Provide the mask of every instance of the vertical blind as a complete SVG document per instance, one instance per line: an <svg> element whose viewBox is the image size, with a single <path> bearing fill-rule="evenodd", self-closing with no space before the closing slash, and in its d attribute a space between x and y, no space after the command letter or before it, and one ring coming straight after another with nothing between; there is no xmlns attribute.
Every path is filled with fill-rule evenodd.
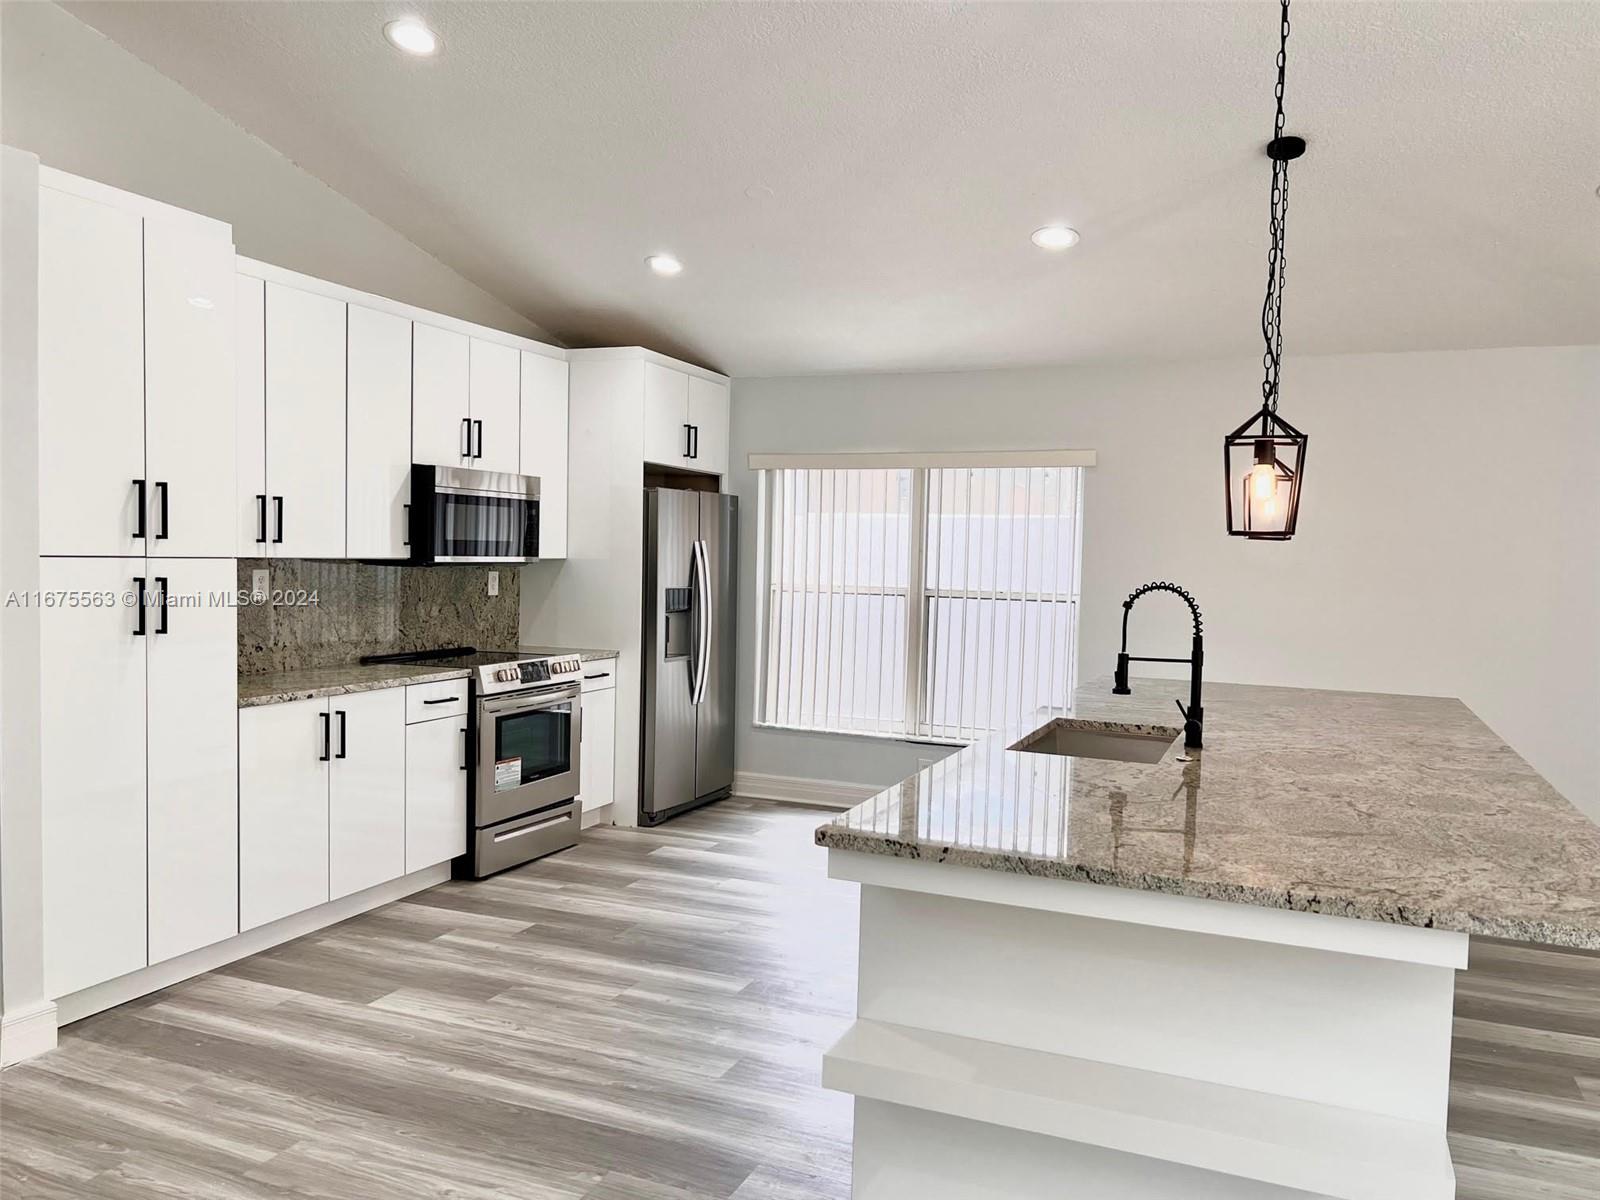
<svg viewBox="0 0 1600 1200"><path fill-rule="evenodd" d="M760 471L760 667L756 721L761 725L960 742L1005 726L1043 705L1065 706L1074 683L1082 470L1071 466L964 467L892 466L867 468L787 467Z"/></svg>

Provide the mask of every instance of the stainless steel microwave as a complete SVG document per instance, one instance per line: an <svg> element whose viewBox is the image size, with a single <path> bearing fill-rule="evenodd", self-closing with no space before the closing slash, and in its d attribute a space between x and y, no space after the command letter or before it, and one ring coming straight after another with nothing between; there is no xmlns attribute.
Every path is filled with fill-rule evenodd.
<svg viewBox="0 0 1600 1200"><path fill-rule="evenodd" d="M540 480L536 477L466 468L413 464L411 471L411 496L409 529L413 563L484 563L536 561L538 557L539 503Z"/></svg>

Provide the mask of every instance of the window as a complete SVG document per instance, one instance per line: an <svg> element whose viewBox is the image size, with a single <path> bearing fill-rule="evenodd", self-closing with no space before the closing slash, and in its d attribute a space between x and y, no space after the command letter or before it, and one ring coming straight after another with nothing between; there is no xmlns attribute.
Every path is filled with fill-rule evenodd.
<svg viewBox="0 0 1600 1200"><path fill-rule="evenodd" d="M1082 470L1072 465L896 465L895 456L839 456L889 462L880 466L768 466L760 470L760 662L756 720L759 725L964 743L1022 718L1042 705L1066 706L1074 683ZM1025 458L1085 456L1066 454L989 456ZM754 467L780 456L756 456Z"/></svg>

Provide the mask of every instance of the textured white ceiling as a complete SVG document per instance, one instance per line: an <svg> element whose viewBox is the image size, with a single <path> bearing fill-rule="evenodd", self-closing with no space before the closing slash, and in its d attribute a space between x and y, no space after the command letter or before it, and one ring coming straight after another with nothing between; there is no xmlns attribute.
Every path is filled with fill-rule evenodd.
<svg viewBox="0 0 1600 1200"><path fill-rule="evenodd" d="M573 344L645 343L741 375L986 366L1254 354L1266 249L1267 160L1277 5L1250 3L545 3L70 3L68 9L535 321ZM1290 45L1289 126L1312 144L1292 173L1285 353L1600 342L1600 4L1298 2ZM405 59L381 39L383 21L414 11L443 36L434 60ZM1078 248L1049 256L1028 243L1033 228L1059 219L1083 231ZM651 276L642 259L667 248L687 264L676 280Z"/></svg>

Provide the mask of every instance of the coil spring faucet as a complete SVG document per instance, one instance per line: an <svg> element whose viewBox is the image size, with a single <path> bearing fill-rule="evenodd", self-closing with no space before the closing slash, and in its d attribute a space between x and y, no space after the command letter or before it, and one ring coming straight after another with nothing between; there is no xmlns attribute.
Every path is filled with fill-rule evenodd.
<svg viewBox="0 0 1600 1200"><path fill-rule="evenodd" d="M1113 694L1130 695L1129 663L1136 662L1190 663L1190 703L1187 708L1179 701L1174 700L1184 718L1185 748L1202 748L1203 709L1202 704L1203 623L1200 611L1193 597L1184 589L1169 582L1162 581L1148 583L1138 588L1123 602L1122 641L1116 667ZM1188 659L1176 658L1130 656L1128 652L1128 620L1135 603L1144 595L1158 591L1170 592L1180 597L1189 607L1193 620L1192 654Z"/></svg>

